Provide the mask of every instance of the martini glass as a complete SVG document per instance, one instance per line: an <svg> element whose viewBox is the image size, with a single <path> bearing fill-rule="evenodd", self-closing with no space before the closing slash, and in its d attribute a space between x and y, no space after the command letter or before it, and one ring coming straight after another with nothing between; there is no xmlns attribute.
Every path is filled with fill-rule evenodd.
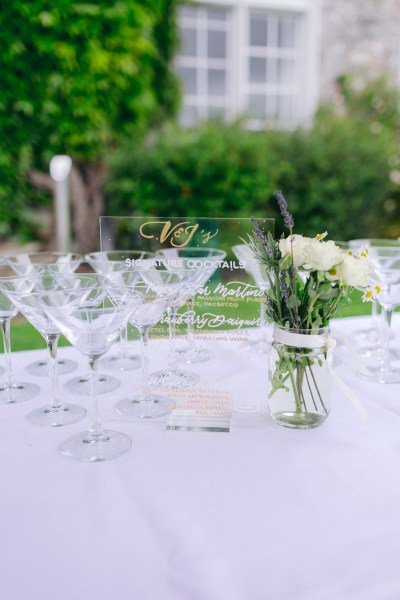
<svg viewBox="0 0 400 600"><path fill-rule="evenodd" d="M0 289L0 322L3 334L4 352L6 372L6 378L4 382L0 384L0 404L21 402L33 398L39 393L40 389L37 385L31 383L16 381L13 372L11 354L10 331L10 323L12 318L18 313L18 309L10 298ZM13 274L11 270L4 261L0 261L0 280ZM30 282L22 279L21 284L21 290L29 290Z"/></svg>
<svg viewBox="0 0 400 600"><path fill-rule="evenodd" d="M359 350L361 356L368 358L375 358L380 361L382 357L382 348L377 346L382 338L381 323L384 319L383 315L381 321L379 318L379 310L380 304L377 302L372 302L371 315L371 326L356 330L354 334L359 340L363 340L368 344ZM359 252L365 250L369 251L370 247L400 247L400 245L397 241L389 239L369 238L363 238L359 239L353 239L348 242L349 250Z"/></svg>
<svg viewBox="0 0 400 600"><path fill-rule="evenodd" d="M81 263L82 259L80 255L69 252L38 252L34 253L24 253L7 256L7 260L13 270L17 275L26 276L30 274L39 267L43 266L55 274L63 275L71 273L75 271ZM47 377L51 376L51 365L49 360L46 359L40 360L30 363L24 368L27 372L33 375ZM69 359L57 358L57 364L58 375L63 375L69 373L77 368L77 363Z"/></svg>
<svg viewBox="0 0 400 600"><path fill-rule="evenodd" d="M175 359L190 364L202 363L208 361L214 357L214 352L208 348L202 347L196 342L194 328L193 324L195 320L194 299L195 295L207 282L218 268L220 263L226 257L226 252L219 249L210 249L202 248L187 247L178 249L170 248L160 252L165 261L165 266L173 272L183 273L187 276L192 287L191 293L187 298L188 317L187 322L187 335L184 347L175 349ZM190 271L193 271L193 276L190 275Z"/></svg>
<svg viewBox="0 0 400 600"><path fill-rule="evenodd" d="M158 387L189 388L197 384L200 380L199 374L178 367L174 343L176 340L176 315L179 308L194 294L198 287L198 283L204 276L201 269L187 269L181 268L178 273L176 269L169 271L166 267L168 264L168 260L161 256L157 258L158 268L154 269L153 268L142 270L142 278L150 287L154 286L158 287L162 276L169 278L171 273L179 274L182 278L180 286L177 286L175 294L169 294L169 302L167 308L169 343L168 368L154 372L150 374L153 386Z"/></svg>
<svg viewBox="0 0 400 600"><path fill-rule="evenodd" d="M265 267L261 264L257 260L252 251L246 244L239 244L232 247L232 250L245 269L252 277L264 296L270 288L270 281ZM268 353L270 348L266 318L265 303L261 297L260 302L260 336L253 340L247 342L249 348L263 354Z"/></svg>
<svg viewBox="0 0 400 600"><path fill-rule="evenodd" d="M60 446L60 451L63 456L85 462L96 462L114 459L127 452L132 446L131 438L121 432L103 429L98 410L95 375L98 361L118 338L129 319L144 301L142 291L133 286L123 289L111 286L102 276L98 276L96 287L92 291L90 301L79 302L82 290L65 291L63 304L54 301L54 294L49 294L45 300L47 314L75 348L87 357L91 374L91 393L93 408L93 417L88 431L78 433L67 440Z"/></svg>
<svg viewBox="0 0 400 600"><path fill-rule="evenodd" d="M175 406L175 402L165 395L155 394L152 390L152 375L149 374L148 343L149 330L160 321L171 302L171 298L176 297L184 279L178 274L161 271L158 277L158 282L153 281L151 285L147 282L140 282L137 286L141 288L145 296L144 302L130 319L131 324L135 326L139 331L141 342L142 358L141 362L142 368L140 380L140 392L120 401L116 406L117 412L135 419L149 419L164 416L170 413Z"/></svg>
<svg viewBox="0 0 400 600"><path fill-rule="evenodd" d="M83 375L74 377L68 380L63 386L72 394L82 395L86 396L92 394L91 388L92 382L92 376L90 372L88 372ZM96 369L95 383L96 389L96 394L102 394L112 392L120 386L120 380L114 376L102 373L98 373ZM97 274L93 272L88 274L95 278L102 275L104 281L112 282L112 275L116 284L122 283L117 281L118 274L128 270L125 264L115 262L112 271L111 268L107 274L97 273ZM69 277L65 277L63 282L66 286L71 287L68 281Z"/></svg>
<svg viewBox="0 0 400 600"><path fill-rule="evenodd" d="M140 267L143 261L152 258L154 254L143 251L125 251L116 250L104 252L96 252L86 255L85 259L96 272L104 274L114 275L120 271L129 268L135 270ZM107 370L115 370L123 372L140 368L140 356L131 353L128 341L128 326L121 333L120 340L116 347L116 353L104 356L101 363ZM140 276L137 271L137 279L139 282Z"/></svg>
<svg viewBox="0 0 400 600"><path fill-rule="evenodd" d="M390 351L390 337L392 316L395 308L400 305L400 247L396 248L392 247L371 247L369 251L369 257L377 278L380 283L381 291L377 298L382 308L383 319L382 338L383 358L381 362L369 367L371 374L371 379L380 383L400 383L400 369L393 367L391 363L392 358Z"/></svg>
<svg viewBox="0 0 400 600"><path fill-rule="evenodd" d="M0 289L4 292L27 319L44 337L50 356L52 391L50 403L29 413L27 417L30 422L36 425L58 427L75 423L81 419L86 413L85 409L75 404L65 403L60 400L60 392L58 382L57 344L61 333L57 326L47 315L43 298L52 293L52 302L63 305L65 292L56 279L46 271L40 274L29 276L1 277L0 282ZM79 283L79 288L82 292L79 301L83 299L84 294L88 295L93 284L92 279L82 275L76 278Z"/></svg>

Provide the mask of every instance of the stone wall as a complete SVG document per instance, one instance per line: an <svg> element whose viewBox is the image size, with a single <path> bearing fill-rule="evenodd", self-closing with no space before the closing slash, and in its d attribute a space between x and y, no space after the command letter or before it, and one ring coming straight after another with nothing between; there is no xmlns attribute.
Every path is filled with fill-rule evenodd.
<svg viewBox="0 0 400 600"><path fill-rule="evenodd" d="M346 73L359 73L362 77L374 78L385 71L390 73L395 83L400 84L400 0L321 0L321 6L321 98L325 98L331 95L334 88L333 84L337 76Z"/></svg>

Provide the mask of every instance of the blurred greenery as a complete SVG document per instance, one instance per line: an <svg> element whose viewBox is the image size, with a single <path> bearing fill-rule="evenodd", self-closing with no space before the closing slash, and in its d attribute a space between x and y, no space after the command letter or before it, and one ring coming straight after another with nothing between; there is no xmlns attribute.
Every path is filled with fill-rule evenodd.
<svg viewBox="0 0 400 600"><path fill-rule="evenodd" d="M42 335L28 322L21 316L11 322L11 341L12 351L19 351L37 349L46 349L46 344ZM62 335L59 341L59 347L70 345ZM3 352L3 348L1 344L0 352Z"/></svg>
<svg viewBox="0 0 400 600"><path fill-rule="evenodd" d="M267 130L254 132L246 129L244 121L231 124L204 123L190 130L171 124L151 133L145 142L132 140L123 143L108 159L109 175L106 187L107 215L207 216L258 216L277 218L277 234L283 228L272 195L276 189L282 189L289 202L289 208L294 215L296 232L312 236L327 229L331 238L342 240L364 237L395 237L400 235L400 213L398 200L400 191L399 94L383 79L369 83L359 92L350 81L343 77L340 104L321 106L311 127L287 131Z"/></svg>
<svg viewBox="0 0 400 600"><path fill-rule="evenodd" d="M51 4L44 0L14 0L0 7L0 69L3 77L0 92L0 239L17 233L21 241L32 239L48 240L52 227L39 210L49 206L49 181L34 175L47 173L49 158L55 154L71 154L76 171L72 194L75 235L81 244L98 242L97 220L98 214L226 217L237 216L276 217L278 235L282 226L271 194L281 188L295 217L296 232L310 235L327 230L337 240L364 237L396 237L400 235L400 91L383 75L370 82L344 75L337 80L337 94L330 103L320 107L311 124L295 129L248 131L245 119L229 124L211 121L186 130L173 121L179 106L179 83L171 68L178 41L176 9L181 0L104 0L93 1L59 0Z"/></svg>
<svg viewBox="0 0 400 600"><path fill-rule="evenodd" d="M48 173L49 159L56 154L70 154L82 180L81 188L85 186L89 202L98 203L104 154L124 136L136 135L174 113L178 104L178 83L169 66L177 43L175 16L176 0L130 0L118 1L102 0L83 2L72 0L59 0L50 3L45 0L15 0L0 4L0 68L2 81L0 88L0 237L17 231L23 238L40 236L40 219L34 220L34 209L49 203L49 197L27 184L27 175L33 168L44 174ZM49 181L30 178L35 185L49 190Z"/></svg>

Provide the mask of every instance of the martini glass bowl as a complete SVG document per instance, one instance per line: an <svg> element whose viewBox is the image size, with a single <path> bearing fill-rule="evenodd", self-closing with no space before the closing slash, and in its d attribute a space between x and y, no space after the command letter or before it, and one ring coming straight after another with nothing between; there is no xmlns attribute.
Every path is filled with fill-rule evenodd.
<svg viewBox="0 0 400 600"><path fill-rule="evenodd" d="M8 256L7 260L14 272L18 275L23 276L27 276L34 272L38 267L46 267L47 271L61 276L67 274L75 272L81 263L82 257L78 254L70 252L35 252L33 253L21 253ZM24 368L27 372L33 375L47 377L51 376L51 371L52 367L49 360L45 359L40 359L32 363L30 363ZM77 368L77 363L69 359L64 359L59 357L57 360L57 371L60 376L71 372Z"/></svg>

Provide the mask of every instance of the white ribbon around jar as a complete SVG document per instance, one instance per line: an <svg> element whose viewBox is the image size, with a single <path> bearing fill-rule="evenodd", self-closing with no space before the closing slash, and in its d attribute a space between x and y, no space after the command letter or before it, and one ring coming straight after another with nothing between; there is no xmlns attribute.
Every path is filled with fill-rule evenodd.
<svg viewBox="0 0 400 600"><path fill-rule="evenodd" d="M366 417L366 413L362 405L353 391L339 376L332 367L333 355L333 351L336 345L336 342L329 332L319 333L317 331L313 334L296 333L282 328L274 324L273 335L273 340L286 346L304 349L315 349L326 348L326 359L327 367L333 382L351 402L363 421Z"/></svg>

